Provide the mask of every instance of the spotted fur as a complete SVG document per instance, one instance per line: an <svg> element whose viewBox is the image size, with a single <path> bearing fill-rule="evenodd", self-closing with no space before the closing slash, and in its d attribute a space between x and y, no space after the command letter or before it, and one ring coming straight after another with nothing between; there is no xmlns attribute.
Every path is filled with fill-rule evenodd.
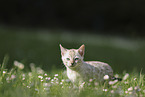
<svg viewBox="0 0 145 97"><path fill-rule="evenodd" d="M111 78L113 77L113 71L111 67L106 63L97 61L84 61L84 56L85 46L83 45L78 49L68 49L64 48L60 45L62 60L64 64L66 67L67 71L67 75L70 80L75 84L77 84L90 80L88 79L93 79L99 82L103 82L105 80L103 79L105 75L108 75L110 79Z"/></svg>

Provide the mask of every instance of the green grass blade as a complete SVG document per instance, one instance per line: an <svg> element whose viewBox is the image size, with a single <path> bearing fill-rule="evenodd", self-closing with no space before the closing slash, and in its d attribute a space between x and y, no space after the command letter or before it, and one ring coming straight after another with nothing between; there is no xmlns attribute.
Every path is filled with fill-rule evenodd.
<svg viewBox="0 0 145 97"><path fill-rule="evenodd" d="M1 72L1 76L3 73L4 68L5 69L7 62L8 64L9 56L7 55L5 55L3 61L2 65L1 66L1 70L0 68Z"/></svg>

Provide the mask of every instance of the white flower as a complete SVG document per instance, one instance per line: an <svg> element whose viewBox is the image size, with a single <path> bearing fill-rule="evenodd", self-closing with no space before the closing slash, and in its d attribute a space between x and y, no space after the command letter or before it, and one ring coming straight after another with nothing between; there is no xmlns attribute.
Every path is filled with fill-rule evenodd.
<svg viewBox="0 0 145 97"><path fill-rule="evenodd" d="M48 80L52 79L49 77L44 78L47 80Z"/></svg>
<svg viewBox="0 0 145 97"><path fill-rule="evenodd" d="M134 90L140 91L142 90L138 87L140 86L137 86L133 88L136 89Z"/></svg>
<svg viewBox="0 0 145 97"><path fill-rule="evenodd" d="M117 88L116 84L115 86L112 86L112 88Z"/></svg>
<svg viewBox="0 0 145 97"><path fill-rule="evenodd" d="M3 74L7 73L5 72L7 71L3 71Z"/></svg>
<svg viewBox="0 0 145 97"><path fill-rule="evenodd" d="M44 75L45 76L47 76L46 72Z"/></svg>
<svg viewBox="0 0 145 97"><path fill-rule="evenodd" d="M109 91L113 94L114 92L114 90Z"/></svg>
<svg viewBox="0 0 145 97"><path fill-rule="evenodd" d="M129 91L125 91L126 95L128 92Z"/></svg>
<svg viewBox="0 0 145 97"><path fill-rule="evenodd" d="M54 80L58 80L58 78L54 77Z"/></svg>
<svg viewBox="0 0 145 97"><path fill-rule="evenodd" d="M108 80L109 78L108 74L107 76L106 74L104 77L104 80Z"/></svg>
<svg viewBox="0 0 145 97"><path fill-rule="evenodd" d="M80 86L80 88L83 88L85 83L84 81Z"/></svg>
<svg viewBox="0 0 145 97"><path fill-rule="evenodd" d="M51 82L55 81L53 80L55 79L51 79Z"/></svg>
<svg viewBox="0 0 145 97"><path fill-rule="evenodd" d="M115 81L109 81L109 84L112 85L118 82L118 80L113 80Z"/></svg>
<svg viewBox="0 0 145 97"><path fill-rule="evenodd" d="M137 78L134 78L134 80L137 80Z"/></svg>
<svg viewBox="0 0 145 97"><path fill-rule="evenodd" d="M64 82L64 79L60 80L63 82Z"/></svg>
<svg viewBox="0 0 145 97"><path fill-rule="evenodd" d="M129 91L133 90L133 87L129 87L131 88L128 88L128 92Z"/></svg>
<svg viewBox="0 0 145 97"><path fill-rule="evenodd" d="M24 65L21 63L17 61L14 61L14 66L18 67L20 69L24 69Z"/></svg>
<svg viewBox="0 0 145 97"><path fill-rule="evenodd" d="M97 86L100 84L97 82L95 82L94 85Z"/></svg>
<svg viewBox="0 0 145 97"><path fill-rule="evenodd" d="M25 80L25 78L22 78L22 80Z"/></svg>
<svg viewBox="0 0 145 97"><path fill-rule="evenodd" d="M54 75L55 77L59 75L57 74Z"/></svg>
<svg viewBox="0 0 145 97"><path fill-rule="evenodd" d="M109 81L109 84L112 85L114 84L114 81Z"/></svg>
<svg viewBox="0 0 145 97"><path fill-rule="evenodd" d="M59 84L59 82L57 81L54 83Z"/></svg>
<svg viewBox="0 0 145 97"><path fill-rule="evenodd" d="M129 76L129 74L127 72L123 78L123 80L126 80Z"/></svg>
<svg viewBox="0 0 145 97"><path fill-rule="evenodd" d="M27 86L27 88L30 88L30 86Z"/></svg>
<svg viewBox="0 0 145 97"><path fill-rule="evenodd" d="M42 76L38 76L38 78L42 79L44 77Z"/></svg>
<svg viewBox="0 0 145 97"><path fill-rule="evenodd" d="M104 92L105 90L105 92L109 90L105 89L103 89Z"/></svg>
<svg viewBox="0 0 145 97"><path fill-rule="evenodd" d="M15 79L17 77L15 75L11 75L11 79Z"/></svg>
<svg viewBox="0 0 145 97"><path fill-rule="evenodd" d="M133 88L136 90L140 88L137 86Z"/></svg>
<svg viewBox="0 0 145 97"><path fill-rule="evenodd" d="M94 79L89 79L89 82L92 82L93 80Z"/></svg>

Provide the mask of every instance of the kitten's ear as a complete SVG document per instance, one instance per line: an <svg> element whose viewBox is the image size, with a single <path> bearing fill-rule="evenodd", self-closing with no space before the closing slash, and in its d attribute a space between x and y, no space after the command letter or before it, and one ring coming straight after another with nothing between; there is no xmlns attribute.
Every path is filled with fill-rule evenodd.
<svg viewBox="0 0 145 97"><path fill-rule="evenodd" d="M61 54L63 57L64 53L68 50L63 47L62 46L60 43Z"/></svg>
<svg viewBox="0 0 145 97"><path fill-rule="evenodd" d="M84 56L85 47L84 43L78 50L79 54L82 56Z"/></svg>

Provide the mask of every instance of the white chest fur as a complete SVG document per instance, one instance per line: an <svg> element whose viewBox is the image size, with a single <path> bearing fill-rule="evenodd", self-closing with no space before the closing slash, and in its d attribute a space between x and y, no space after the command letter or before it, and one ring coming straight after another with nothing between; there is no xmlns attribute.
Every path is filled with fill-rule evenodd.
<svg viewBox="0 0 145 97"><path fill-rule="evenodd" d="M68 68L67 69L67 75L70 80L74 83L79 83L77 82L83 81L83 79L79 72L72 70Z"/></svg>

